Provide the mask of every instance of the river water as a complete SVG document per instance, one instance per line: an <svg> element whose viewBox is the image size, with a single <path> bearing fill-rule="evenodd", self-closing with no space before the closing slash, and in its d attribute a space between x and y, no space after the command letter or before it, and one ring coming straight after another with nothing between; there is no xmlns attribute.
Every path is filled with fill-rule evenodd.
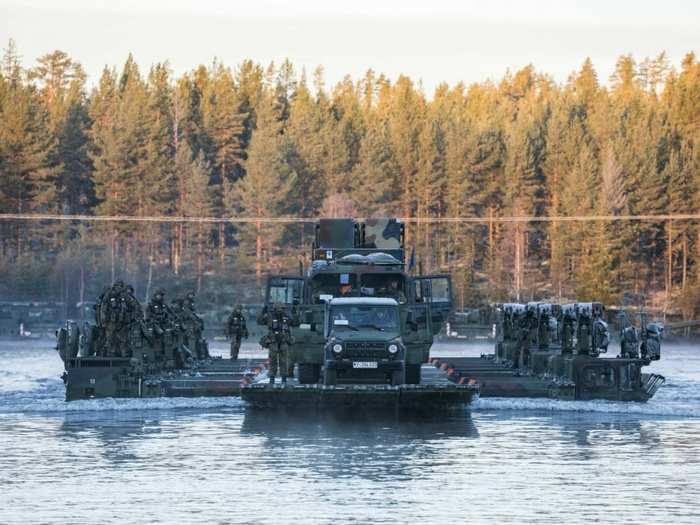
<svg viewBox="0 0 700 525"><path fill-rule="evenodd" d="M345 419L332 415L285 416L249 410L237 398L63 401L62 365L50 342L0 343L0 523L334 523L590 523L700 523L700 346L665 345L663 358L650 369L667 377L667 383L647 404L534 400L481 399L462 414L418 420L365 413ZM436 355L475 355L490 350L489 346L451 344L433 347Z"/></svg>

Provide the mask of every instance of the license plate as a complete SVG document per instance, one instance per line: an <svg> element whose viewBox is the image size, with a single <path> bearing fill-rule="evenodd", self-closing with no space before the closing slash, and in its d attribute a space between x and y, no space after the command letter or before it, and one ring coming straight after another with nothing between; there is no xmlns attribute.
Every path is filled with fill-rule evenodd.
<svg viewBox="0 0 700 525"><path fill-rule="evenodd" d="M377 367L377 362L353 362L353 368L358 369L376 369Z"/></svg>

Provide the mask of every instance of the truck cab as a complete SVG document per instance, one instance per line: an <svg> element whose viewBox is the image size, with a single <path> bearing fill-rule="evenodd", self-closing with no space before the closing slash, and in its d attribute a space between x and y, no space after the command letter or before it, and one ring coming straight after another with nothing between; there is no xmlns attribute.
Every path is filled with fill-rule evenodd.
<svg viewBox="0 0 700 525"><path fill-rule="evenodd" d="M357 297L341 298L333 298L328 304L326 311L324 359L324 385L334 385L338 382L363 383L389 383L393 385L405 384L406 362L406 347L402 338L401 317L398 302L392 298Z"/></svg>

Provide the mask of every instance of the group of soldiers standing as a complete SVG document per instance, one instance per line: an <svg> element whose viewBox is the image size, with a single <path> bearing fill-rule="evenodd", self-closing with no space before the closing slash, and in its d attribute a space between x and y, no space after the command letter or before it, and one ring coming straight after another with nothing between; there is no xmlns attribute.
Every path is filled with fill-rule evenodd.
<svg viewBox="0 0 700 525"><path fill-rule="evenodd" d="M170 304L166 303L164 289L156 290L144 311L134 292L133 287L119 280L104 290L94 307L97 325L102 328L102 339L97 343L96 354L117 357L132 357L132 331L141 330L150 340L157 353L167 355L172 342L168 337L177 334L189 355L173 356L177 366L182 366L189 356L201 359L209 357L207 346L201 344L204 322L196 313L194 293L190 292L183 298L176 298ZM261 347L269 349L269 381L273 384L278 373L284 382L293 375L293 365L290 361L289 351L293 341L291 328L300 324L295 310L289 316L283 305L277 303L270 307L264 307L257 319L258 324L267 326L268 332L260 340ZM242 340L247 339L249 334L242 306L237 304L226 321L225 332L230 339L230 359L238 359Z"/></svg>
<svg viewBox="0 0 700 525"><path fill-rule="evenodd" d="M195 307L195 296L193 292L188 293L185 297L176 299L169 306L165 301L165 291L161 289L156 290L146 308L145 312L135 295L133 287L119 280L104 290L94 307L97 326L101 328L103 336L97 343L95 350L98 355L121 357L132 357L133 351L131 343L137 336L136 331L146 335L157 352L168 353L166 346L176 346L165 341L168 334L176 334L175 340L180 336L182 343L192 356L201 359L208 357L207 344L201 344L204 327L203 320L197 315ZM188 356L180 356L177 360L181 366Z"/></svg>
<svg viewBox="0 0 700 525"><path fill-rule="evenodd" d="M156 338L162 338L166 331L178 331L182 337L182 342L192 355L198 359L204 359L209 357L208 350L205 344L201 344L203 340L204 321L196 314L195 294L189 291L184 298L175 298L169 306L165 301L165 290L159 289L154 294L147 307L145 319L147 325L150 326Z"/></svg>

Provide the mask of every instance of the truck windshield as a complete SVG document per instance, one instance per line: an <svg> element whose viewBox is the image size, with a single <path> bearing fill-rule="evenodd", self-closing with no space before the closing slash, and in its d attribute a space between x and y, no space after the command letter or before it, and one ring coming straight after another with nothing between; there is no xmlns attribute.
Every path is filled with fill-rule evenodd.
<svg viewBox="0 0 700 525"><path fill-rule="evenodd" d="M360 305L334 305L331 310L330 315L331 329L340 330L358 330L362 328L372 328L381 331L399 331L399 320L398 309L394 306Z"/></svg>

